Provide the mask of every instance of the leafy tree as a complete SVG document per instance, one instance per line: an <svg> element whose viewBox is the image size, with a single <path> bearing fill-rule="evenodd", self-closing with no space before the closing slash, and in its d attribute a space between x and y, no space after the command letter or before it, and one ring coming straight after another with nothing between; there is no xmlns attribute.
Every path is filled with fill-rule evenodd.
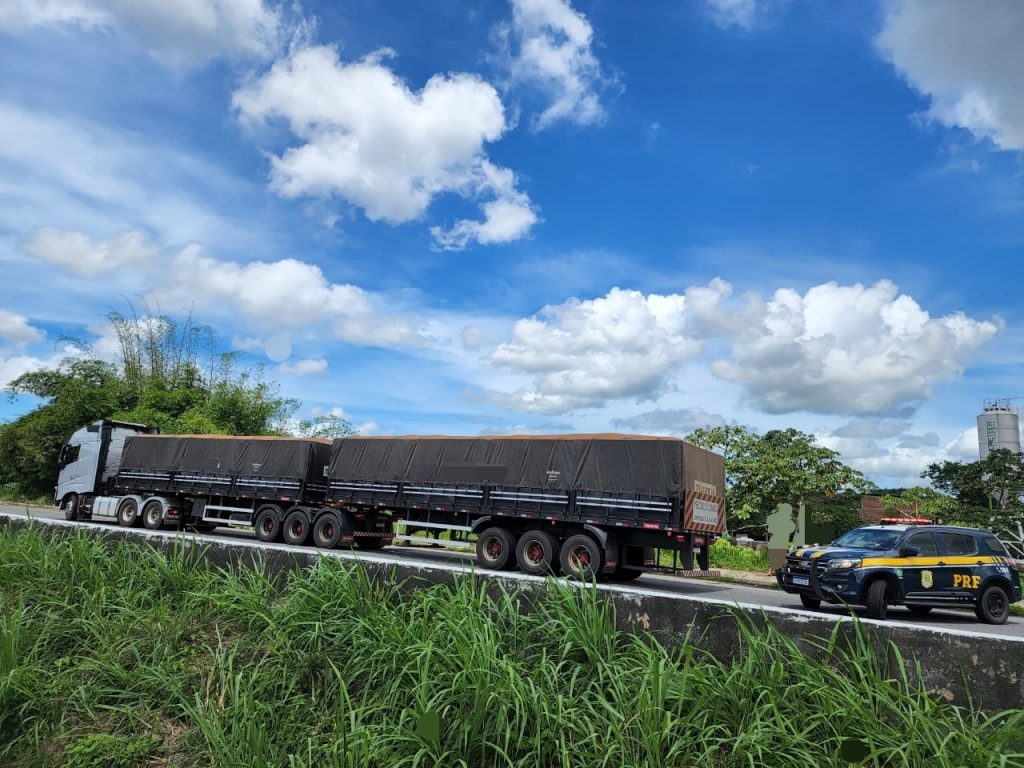
<svg viewBox="0 0 1024 768"><path fill-rule="evenodd" d="M887 512L895 514L904 508L911 507L911 516L927 518L935 522L943 522L956 508L956 501L949 496L929 487L919 486L900 490L900 492L883 494L880 499Z"/></svg>
<svg viewBox="0 0 1024 768"><path fill-rule="evenodd" d="M936 488L948 495L953 502L943 521L989 528L998 533L1005 542L1024 555L1024 460L1020 455L1005 449L990 451L985 459L969 463L947 461L932 464L922 473L922 477L928 478Z"/></svg>
<svg viewBox="0 0 1024 768"><path fill-rule="evenodd" d="M56 459L60 448L77 428L102 418L149 424L171 434L278 434L300 405L297 400L281 397L277 383L265 380L262 370L241 369L235 355L216 353L210 328L193 325L190 316L182 324L164 316L139 317L133 313L127 316L115 313L109 316L119 342L120 358L116 364L101 360L83 343L55 368L27 373L12 381L7 390L11 398L27 394L43 401L36 408L0 429L0 486L16 485L19 491L33 496L50 493L56 478Z"/></svg>
<svg viewBox="0 0 1024 768"><path fill-rule="evenodd" d="M839 453L815 444L813 436L795 429L773 430L760 435L742 426L728 426L709 429L698 429L687 437L689 441L709 449L722 448L725 454L727 482L726 498L730 530L752 530L765 528L767 515L781 503L790 503L796 510L800 505L817 500L835 500L843 490L851 489L860 492L872 486L862 474L839 461ZM816 517L819 522L833 522L822 518L829 508L819 503Z"/></svg>
<svg viewBox="0 0 1024 768"><path fill-rule="evenodd" d="M300 421L294 432L300 436L321 439L334 439L354 434L355 431L350 421L342 416L334 414L326 414L307 420Z"/></svg>

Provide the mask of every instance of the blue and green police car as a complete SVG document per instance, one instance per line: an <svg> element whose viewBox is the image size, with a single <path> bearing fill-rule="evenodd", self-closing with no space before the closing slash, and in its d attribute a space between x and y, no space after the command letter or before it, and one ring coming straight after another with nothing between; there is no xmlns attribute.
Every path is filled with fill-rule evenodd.
<svg viewBox="0 0 1024 768"><path fill-rule="evenodd" d="M973 607L979 620L991 624L1004 624L1008 617L1010 603L1022 600L1020 569L1024 564L1011 557L1004 546L992 532L977 529L931 524L923 520L887 519L876 525L866 525L850 531L825 547L801 547L788 552L785 566L775 572L780 587L786 592L799 595L804 608L815 609L822 603L864 605L870 618L885 619L890 606L903 605L915 614L924 615L934 608L953 607Z"/></svg>

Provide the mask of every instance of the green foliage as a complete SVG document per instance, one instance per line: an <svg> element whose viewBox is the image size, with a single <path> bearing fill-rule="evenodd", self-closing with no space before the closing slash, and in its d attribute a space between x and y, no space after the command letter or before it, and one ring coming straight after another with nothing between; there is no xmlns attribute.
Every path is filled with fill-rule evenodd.
<svg viewBox="0 0 1024 768"><path fill-rule="evenodd" d="M712 568L765 573L769 570L767 551L734 545L725 538L719 538L714 541L710 548L710 564Z"/></svg>
<svg viewBox="0 0 1024 768"><path fill-rule="evenodd" d="M837 522L827 516L830 511L837 513L837 519L845 525L846 515L840 513L844 508L820 505L816 513L812 502L817 499L830 500L848 490L861 492L873 486L862 474L840 462L838 452L814 444L814 436L793 429L773 430L760 435L742 426L726 426L709 429L698 429L686 438L690 442L709 449L721 448L725 455L727 480L726 501L729 529L734 531L747 530L763 531L769 514L781 503L787 503L797 510L805 502L820 522Z"/></svg>
<svg viewBox="0 0 1024 768"><path fill-rule="evenodd" d="M157 741L151 737L138 737L118 736L99 733L91 733L81 738L66 750L64 768L137 768L146 764L158 745Z"/></svg>
<svg viewBox="0 0 1024 768"><path fill-rule="evenodd" d="M955 499L932 488L922 486L903 489L897 494L888 493L882 496L881 500L887 512L894 515L898 513L900 509L910 508L910 516L926 518L934 522L945 522L951 516L955 516L957 505Z"/></svg>
<svg viewBox="0 0 1024 768"><path fill-rule="evenodd" d="M810 653L775 628L739 620L738 647L731 656L703 652L695 641L666 648L647 635L619 632L613 610L598 592L549 581L547 590L530 594L528 611L519 593L501 591L467 576L452 585L413 589L329 557L277 585L260 568L216 570L192 549L168 555L138 543L107 548L81 532L48 537L37 530L0 530L0 618L0 683L0 738L0 764L8 768L55 768L62 754L109 755L110 765L150 750L151 765L286 768L387 766L391 768L529 768L553 766L707 767L796 765L840 767L840 742L856 738L870 749L865 765L974 768L1019 764L1024 757L1024 711L994 715L949 705L909 680L898 647L879 650L861 634L836 631ZM416 734L424 712L438 713L440 740Z"/></svg>
<svg viewBox="0 0 1024 768"><path fill-rule="evenodd" d="M193 326L189 317L183 324L165 316L128 317L113 312L109 317L117 335L122 357L117 366L91 357L91 352L81 344L77 354L65 358L56 368L23 374L8 386L10 396L29 395L44 401L36 408L0 429L0 485L16 483L22 495L37 496L52 492L57 473L56 460L60 449L77 428L103 418L146 424L172 434L275 434L298 407L298 401L281 397L277 384L264 380L262 370L241 370L234 354L218 354L214 350L210 328Z"/></svg>

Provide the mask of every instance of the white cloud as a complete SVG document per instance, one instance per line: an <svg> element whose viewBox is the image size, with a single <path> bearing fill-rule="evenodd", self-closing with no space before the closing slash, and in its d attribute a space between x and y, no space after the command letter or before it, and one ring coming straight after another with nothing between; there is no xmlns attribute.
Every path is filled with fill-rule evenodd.
<svg viewBox="0 0 1024 768"><path fill-rule="evenodd" d="M965 129L978 138L989 138L1001 149L1024 150L1024 90L1021 86L1021 74L1024 68L1024 3L1014 0L987 0L983 2L962 2L958 0L891 0L886 3L882 28L875 41L880 52L905 78L912 87L930 99L928 117L946 125Z"/></svg>
<svg viewBox="0 0 1024 768"><path fill-rule="evenodd" d="M960 312L934 319L909 296L899 295L897 287L887 280L871 286L840 286L833 282L813 287L802 295L791 289L779 289L769 301L756 300L751 303L745 325L732 346L731 359L715 360L711 370L722 378L740 383L749 399L764 410L775 413L805 410L814 412L871 415L893 413L901 407L913 407L930 396L934 383L957 377L971 354L1000 330L994 322L972 320Z"/></svg>
<svg viewBox="0 0 1024 768"><path fill-rule="evenodd" d="M422 218L436 196L448 193L483 202L483 221L460 221L450 230L435 228L433 233L443 248L464 247L468 242L497 243L523 238L538 218L527 196L517 189L515 173L488 162L483 146L500 139L507 127L501 100L493 87L474 74L454 73L433 75L419 92L415 92L381 61L394 52L381 50L359 61L342 62L332 46L296 48L286 59L276 62L268 73L236 91L232 100L242 122L253 126L273 118L282 119L301 143L271 157L271 186L284 197L336 196L362 209L370 220L397 224Z"/></svg>
<svg viewBox="0 0 1024 768"><path fill-rule="evenodd" d="M617 428L648 434L683 436L698 428L710 428L724 426L727 422L723 415L711 413L700 407L677 409L656 409L625 418L615 419L611 423Z"/></svg>
<svg viewBox="0 0 1024 768"><path fill-rule="evenodd" d="M175 67L186 68L199 67L220 56L243 59L266 58L279 49L287 32L281 10L260 0L80 0L5 0L0 6L0 30L15 31L41 26L48 27L108 30L124 34L138 41L154 57Z"/></svg>
<svg viewBox="0 0 1024 768"><path fill-rule="evenodd" d="M303 326L327 325L338 339L360 345L397 346L422 344L424 340L407 319L379 307L377 298L355 285L330 283L319 267L296 259L242 263L208 256L196 245L190 245L175 253L166 252L151 244L145 236L136 232L126 234L140 251L160 254L155 258L125 263L107 257L116 250L115 241L106 242L96 241L81 233L50 230L46 249L31 254L68 268L73 264L88 263L97 275L128 271L139 276L147 287L147 295L163 307L193 306L217 313L240 315L261 327L278 333ZM238 339L241 345L248 346L246 339Z"/></svg>
<svg viewBox="0 0 1024 768"><path fill-rule="evenodd" d="M65 267L77 275L92 277L121 268L131 268L153 263L161 257L162 251L138 232L125 232L107 243L96 243L81 232L44 227L35 229L22 243L22 250L57 266Z"/></svg>
<svg viewBox="0 0 1024 768"><path fill-rule="evenodd" d="M511 0L513 15L511 29L501 29L502 34L514 45L508 63L513 83L535 88L542 92L550 103L532 122L537 131L563 120L586 126L602 122L606 116L598 93L614 81L602 72L600 63L592 51L593 29L584 15L573 8L568 0Z"/></svg>
<svg viewBox="0 0 1024 768"><path fill-rule="evenodd" d="M304 359L291 362L282 363L278 368L281 372L299 376L305 376L319 374L325 372L328 368L328 363L326 359L322 358L315 359Z"/></svg>
<svg viewBox="0 0 1024 768"><path fill-rule="evenodd" d="M0 308L0 340L5 340L16 344L23 345L42 340L45 336L44 332L30 325L25 316Z"/></svg>
<svg viewBox="0 0 1024 768"><path fill-rule="evenodd" d="M705 0L707 13L714 23L724 29L735 27L746 31L753 28L758 14L758 0Z"/></svg>
<svg viewBox="0 0 1024 768"><path fill-rule="evenodd" d="M688 290L685 294L647 295L631 290L612 289L606 296L590 300L573 299L561 305L545 307L538 315L520 320L514 326L512 340L498 346L489 358L494 364L531 377L533 386L512 392L490 392L488 398L509 408L542 413L561 413L580 408L601 406L616 398L649 398L663 390L677 364L700 354L716 295L719 302L727 296L731 287L719 280L708 285Z"/></svg>

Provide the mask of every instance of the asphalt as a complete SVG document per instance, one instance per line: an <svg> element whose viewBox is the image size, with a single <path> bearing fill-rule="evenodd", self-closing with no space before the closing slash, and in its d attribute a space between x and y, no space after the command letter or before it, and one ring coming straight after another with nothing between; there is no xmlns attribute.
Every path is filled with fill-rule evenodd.
<svg viewBox="0 0 1024 768"><path fill-rule="evenodd" d="M684 597L781 609L807 614L797 597L773 588L774 580L770 575L735 571L722 571L720 580L688 578L664 574L645 574L634 582L616 585L617 590L666 593ZM892 608L888 619L895 626L913 626L969 632L975 634L1024 639L1024 618L1012 616L1005 625L993 626L981 624L970 610L934 610L926 617L916 616L901 608ZM398 561L409 564L441 565L447 568L470 571L474 568L474 559L470 553L420 546L390 546L378 552L334 550L330 553L343 559ZM196 539L215 541L235 540L273 548L283 545L264 545L249 531L222 528L211 534L189 532L181 534ZM0 514L21 517L63 521L63 514L54 509L0 504ZM850 615L846 609L826 605L813 614L838 618ZM76 523L101 528L117 528L116 524L105 522ZM140 529L138 533L145 535L153 532ZM521 576L528 579L540 577Z"/></svg>

